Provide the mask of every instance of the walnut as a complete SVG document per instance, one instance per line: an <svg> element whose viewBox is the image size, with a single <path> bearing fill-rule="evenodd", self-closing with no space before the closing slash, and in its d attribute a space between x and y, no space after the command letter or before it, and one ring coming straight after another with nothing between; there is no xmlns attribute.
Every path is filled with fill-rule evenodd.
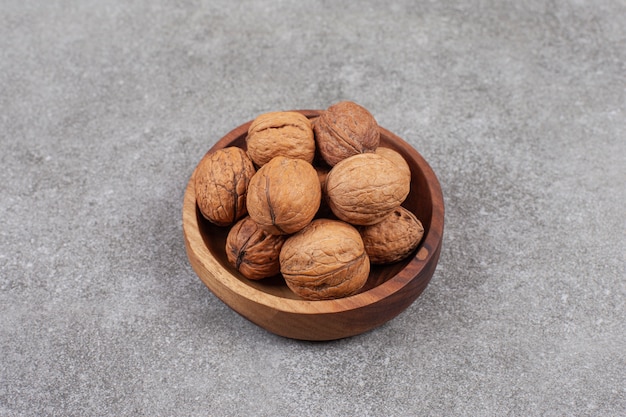
<svg viewBox="0 0 626 417"><path fill-rule="evenodd" d="M230 230L227 236L226 243L226 252L228 260L241 274L250 279L256 280L277 275L280 271L279 254L286 237L280 235L272 235L259 228L257 224L248 216L236 223Z"/></svg>
<svg viewBox="0 0 626 417"><path fill-rule="evenodd" d="M328 175L326 183L326 189L329 205L333 213L340 219L355 225L371 225L379 222L401 204L406 198L410 190L410 176L388 159L374 153L367 153L352 156L340 162L332 168Z"/></svg>
<svg viewBox="0 0 626 417"><path fill-rule="evenodd" d="M403 207L398 207L380 222L376 224L359 228L364 244L365 249L373 264L384 264L399 261L405 258L416 249L424 234L424 229L421 223L413 213Z"/></svg>
<svg viewBox="0 0 626 417"><path fill-rule="evenodd" d="M318 148L322 157L329 165L333 166L347 157L361 153L374 152L380 143L380 133L378 124L369 111L356 103L345 101L331 106L321 113L319 117L312 123Z"/></svg>
<svg viewBox="0 0 626 417"><path fill-rule="evenodd" d="M240 218L247 214L246 201L247 190L250 180L255 173L255 167L245 151L237 147L227 147L205 155L198 165L195 175L195 191L197 204L200 211L206 219L219 226L230 226Z"/></svg>
<svg viewBox="0 0 626 417"><path fill-rule="evenodd" d="M312 220L319 208L321 197L321 188L317 173L313 166L304 160L277 156L261 167L250 181L247 198L247 204L249 215L263 229L272 234L290 234L299 231Z"/></svg>
<svg viewBox="0 0 626 417"><path fill-rule="evenodd" d="M259 116L250 124L246 141L248 154L255 164L262 166L276 156L283 156L304 159L311 164L315 155L315 142L311 122L306 116L297 112L271 112Z"/></svg>
<svg viewBox="0 0 626 417"><path fill-rule="evenodd" d="M370 269L370 263L359 232L352 226L342 221L326 219L318 219L313 221L305 228L299 232L287 238L280 253L280 266L281 272L288 286L295 293L306 300L318 300L339 298L354 294L361 289L367 280Z"/></svg>
<svg viewBox="0 0 626 417"><path fill-rule="evenodd" d="M398 152L390 148L380 146L376 149L375 153L380 155L392 161L395 165L406 173L409 178L411 177L411 173L410 168L408 164L402 155Z"/></svg>

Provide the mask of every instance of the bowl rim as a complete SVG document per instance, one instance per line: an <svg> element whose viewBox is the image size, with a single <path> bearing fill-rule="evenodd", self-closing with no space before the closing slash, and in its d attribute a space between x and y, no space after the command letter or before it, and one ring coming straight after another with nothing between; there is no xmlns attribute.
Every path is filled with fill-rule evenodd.
<svg viewBox="0 0 626 417"><path fill-rule="evenodd" d="M432 168L419 152L403 139L379 125L381 133L400 145L403 151L408 152L420 168L428 186L432 202L432 210L429 229L420 242L419 249L401 270L381 284L362 292L342 298L327 300L308 300L287 298L265 292L245 283L226 269L204 243L198 222L194 180L198 167L195 167L190 177L184 194L183 207L183 231L186 244L209 274L230 291L252 302L279 311L295 314L334 314L361 308L392 296L400 291L414 279L418 277L421 270L432 261L432 257L438 257L443 235L444 221L444 202L440 184ZM247 133L249 127L253 120L249 120L229 132L216 142L206 153L207 154L230 145L234 141ZM309 118L314 118L320 114L322 110L289 110L301 113ZM401 272L412 270L410 277L404 276ZM201 280L208 286L204 278L200 276Z"/></svg>

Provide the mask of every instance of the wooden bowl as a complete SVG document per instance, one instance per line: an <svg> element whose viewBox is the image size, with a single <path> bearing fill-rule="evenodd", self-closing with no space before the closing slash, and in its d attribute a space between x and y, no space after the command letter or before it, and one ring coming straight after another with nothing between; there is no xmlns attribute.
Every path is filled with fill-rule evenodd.
<svg viewBox="0 0 626 417"><path fill-rule="evenodd" d="M272 333L293 339L322 341L338 339L356 335L378 327L395 317L410 305L425 289L435 271L441 248L444 223L444 205L440 185L433 171L420 154L402 139L381 127L381 146L389 147L401 153L407 161L412 171L411 190L403 206L413 212L424 225L424 235L420 244L413 254L403 261L384 266L372 266L366 286L357 294L336 300L309 301L300 299L286 285L280 276L254 281L244 277L228 263L225 251L225 241L229 228L215 226L203 218L196 205L193 173L186 188L183 205L183 229L187 253L191 266L207 287L220 299L232 309L249 320ZM251 121L234 129L215 144L208 152L230 146L246 147L245 139ZM315 110L298 111L311 119L318 116L320 112Z"/></svg>

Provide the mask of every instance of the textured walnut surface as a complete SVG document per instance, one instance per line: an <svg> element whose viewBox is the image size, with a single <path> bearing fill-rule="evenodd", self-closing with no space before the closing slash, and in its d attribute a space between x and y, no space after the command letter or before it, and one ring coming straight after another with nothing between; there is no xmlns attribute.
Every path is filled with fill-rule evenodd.
<svg viewBox="0 0 626 417"><path fill-rule="evenodd" d="M315 141L311 121L300 113L294 112L271 112L260 115L251 123L246 140L248 154L256 165L262 166L276 156L283 156L293 158L299 158L311 163L315 155Z"/></svg>
<svg viewBox="0 0 626 417"><path fill-rule="evenodd" d="M360 227L359 230L363 239L364 245L371 262L375 264L382 264L395 262L405 258L416 249L425 232L421 222L417 219L415 215L403 207L398 207L389 214L379 223L369 226Z"/></svg>
<svg viewBox="0 0 626 417"><path fill-rule="evenodd" d="M288 234L296 232L306 226L313 218L319 208L321 199L321 187L317 172L312 165L301 159L295 159L278 156L260 168L250 182L247 198L247 205L250 216L258 223L260 227L272 234Z"/></svg>
<svg viewBox="0 0 626 417"><path fill-rule="evenodd" d="M377 122L368 110L353 102L345 101L334 104L324 111L313 123L314 127L315 137L319 151L325 161L332 166L344 159L356 154L375 151L380 141L380 134Z"/></svg>
<svg viewBox="0 0 626 417"><path fill-rule="evenodd" d="M410 190L410 177L390 160L374 153L367 153L353 156L342 161L332 168L327 177L326 184L326 191L330 208L336 216L345 221L359 225L367 225L377 223L405 200Z"/></svg>
<svg viewBox="0 0 626 417"><path fill-rule="evenodd" d="M288 286L297 294L306 299L329 299L345 297L358 291L366 282L370 270L369 260L359 233L355 228L341 221L325 219L319 219L314 221L298 233L288 238L283 246L280 256L281 271Z"/></svg>
<svg viewBox="0 0 626 417"><path fill-rule="evenodd" d="M226 253L230 263L234 267L246 277L250 279L260 279L270 277L279 273L280 269L279 258L279 254L285 239L283 235L272 235L260 228L257 223L247 216L236 223L230 230L227 236L226 243Z"/></svg>
<svg viewBox="0 0 626 417"><path fill-rule="evenodd" d="M388 159L393 162L395 166L406 174L410 179L411 173L410 168L408 164L402 155L398 152L392 149L387 147L380 146L376 149L375 153Z"/></svg>
<svg viewBox="0 0 626 417"><path fill-rule="evenodd" d="M198 165L195 177L195 188L197 204L204 217L216 224L222 226L231 225L247 213L246 203L247 189L250 181L255 172L253 164L246 153L242 149L235 147L228 147L205 155Z"/></svg>

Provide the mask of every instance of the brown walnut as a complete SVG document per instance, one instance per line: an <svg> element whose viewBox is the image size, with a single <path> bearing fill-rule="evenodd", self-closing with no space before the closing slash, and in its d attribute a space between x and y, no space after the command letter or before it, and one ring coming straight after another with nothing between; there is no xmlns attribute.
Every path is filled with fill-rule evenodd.
<svg viewBox="0 0 626 417"><path fill-rule="evenodd" d="M380 155L390 160L400 169L406 173L409 178L411 177L411 173L410 168L408 164L402 155L398 152L390 148L380 146L376 149L375 153Z"/></svg>
<svg viewBox="0 0 626 417"><path fill-rule="evenodd" d="M312 220L319 208L321 199L321 187L317 172L313 166L304 160L277 156L260 168L250 181L247 197L247 206L250 217L263 229L272 234L289 234L297 232L306 226Z"/></svg>
<svg viewBox="0 0 626 417"><path fill-rule="evenodd" d="M255 173L255 167L246 153L238 147L227 147L205 155L198 165L195 175L195 194L198 207L204 217L216 225L223 226L231 225L247 213L246 202L247 189L251 178Z"/></svg>
<svg viewBox="0 0 626 417"><path fill-rule="evenodd" d="M398 207L380 222L374 225L361 227L359 229L364 243L365 249L373 264L385 264L399 261L405 258L416 249L424 234L424 229L421 223L414 214L403 207Z"/></svg>
<svg viewBox="0 0 626 417"><path fill-rule="evenodd" d="M257 280L277 275L280 271L279 254L285 239L283 235L271 235L263 230L248 216L236 223L230 230L227 236L226 243L226 252L228 260L241 274L250 279Z"/></svg>
<svg viewBox="0 0 626 417"><path fill-rule="evenodd" d="M333 105L323 111L313 123L313 127L318 148L322 157L329 165L334 166L340 161L352 155L369 152L374 152L380 143L380 133L378 124L369 111L358 104L348 101L344 101Z"/></svg>
<svg viewBox="0 0 626 417"><path fill-rule="evenodd" d="M359 232L352 226L342 221L326 219L313 220L306 228L286 239L280 254L280 264L281 272L288 286L295 293L306 300L318 300L339 298L351 295L361 289L367 280L370 269L370 263Z"/></svg>
<svg viewBox="0 0 626 417"><path fill-rule="evenodd" d="M379 222L401 204L406 198L410 190L410 176L388 159L374 153L367 153L352 156L340 162L331 169L326 180L326 189L329 205L333 213L340 219L355 225L371 225Z"/></svg>
<svg viewBox="0 0 626 417"><path fill-rule="evenodd" d="M297 112L273 112L260 115L253 121L249 127L246 139L248 154L255 164L262 166L276 156L283 156L304 159L311 164L315 155L315 142L311 122L306 116Z"/></svg>

